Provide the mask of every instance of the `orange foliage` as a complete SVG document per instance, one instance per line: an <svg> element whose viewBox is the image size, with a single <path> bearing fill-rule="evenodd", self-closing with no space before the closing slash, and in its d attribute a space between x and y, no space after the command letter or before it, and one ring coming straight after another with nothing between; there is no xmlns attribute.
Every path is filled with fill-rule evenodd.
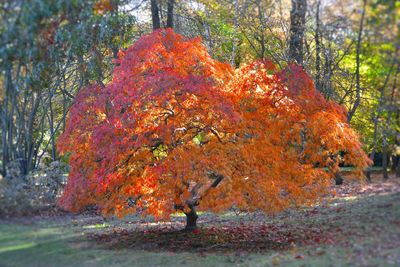
<svg viewBox="0 0 400 267"><path fill-rule="evenodd" d="M71 108L65 131L58 143L61 152L71 152L70 162L71 170L68 183L60 203L64 208L75 211L91 204L97 204L105 214L115 214L119 216L139 211L160 218L166 218L177 209L188 210L189 205L198 205L201 210L221 211L234 206L241 209L252 210L259 209L269 212L276 212L289 207L313 203L325 192L341 160L353 165L358 175L367 166L368 160L361 148L357 136L346 122L345 111L341 106L325 100L315 88L311 79L299 66L291 65L281 72L269 61L258 61L234 71L227 65L210 58L200 39L187 39L175 33L170 29L163 29L144 36L124 52L120 52L112 81L103 88L93 84L80 92Z"/></svg>
<svg viewBox="0 0 400 267"><path fill-rule="evenodd" d="M112 0L99 0L99 1L95 3L94 8L94 13L96 14L100 14L100 15L106 12L112 11L113 9Z"/></svg>

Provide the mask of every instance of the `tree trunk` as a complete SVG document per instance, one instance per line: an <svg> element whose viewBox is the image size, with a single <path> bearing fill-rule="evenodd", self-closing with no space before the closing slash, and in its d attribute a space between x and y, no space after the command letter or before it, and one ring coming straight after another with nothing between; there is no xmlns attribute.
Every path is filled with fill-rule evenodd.
<svg viewBox="0 0 400 267"><path fill-rule="evenodd" d="M235 0L235 7L234 26L234 36L232 50L231 58L230 62L232 67L236 67L235 61L237 48L238 44L238 34L237 32L238 28L239 4L239 0Z"/></svg>
<svg viewBox="0 0 400 267"><path fill-rule="evenodd" d="M213 49L214 45L213 44L213 40L211 34L211 28L208 21L209 17L209 12L207 8L205 11L205 19L203 20L204 32L205 37L206 45L208 49L210 56L213 56Z"/></svg>
<svg viewBox="0 0 400 267"><path fill-rule="evenodd" d="M342 185L343 183L343 179L339 172L336 172L335 175L335 184L338 185Z"/></svg>
<svg viewBox="0 0 400 267"><path fill-rule="evenodd" d="M400 147L400 132L398 127L396 128L395 137L395 149L396 165L393 167L395 171L396 175L396 177L400 178L400 151L399 153ZM396 120L395 124L398 125L400 125L400 109L397 109L396 116ZM393 85L392 96L394 95L394 91L397 87L397 74ZM399 72L400 65L398 65L398 69L397 69Z"/></svg>
<svg viewBox="0 0 400 267"><path fill-rule="evenodd" d="M374 123L373 142L373 144L370 156L370 160L374 163L374 159L376 152L378 137L378 127L379 121L383 108L385 93L385 89L389 80L394 64L392 64L388 73L385 79L385 81L383 85L380 90L380 96L378 100L378 105L376 115L372 114L372 119ZM371 167L373 166L371 166L367 168L367 174L366 172L367 179L370 183L371 181Z"/></svg>
<svg viewBox="0 0 400 267"><path fill-rule="evenodd" d="M160 18L159 14L158 1L156 0L151 0L151 10L152 18L153 30L159 29L160 27Z"/></svg>
<svg viewBox="0 0 400 267"><path fill-rule="evenodd" d="M400 178L400 155L398 150L400 150L400 132L397 132L395 137L396 151L396 156L395 154L396 160L396 164L394 163L392 164L395 164L394 169L395 169L396 177ZM398 111L396 116L398 121L400 117L400 111ZM398 125L400 125L399 122Z"/></svg>
<svg viewBox="0 0 400 267"><path fill-rule="evenodd" d="M382 158L382 163L383 177L384 179L388 179L389 178L387 169L388 167L388 155L387 140L385 135L383 138L382 151L383 149Z"/></svg>
<svg viewBox="0 0 400 267"><path fill-rule="evenodd" d="M316 87L321 93L321 82L320 84L321 76L321 58L320 54L321 49L320 38L320 1L318 0L317 4L316 17L316 22L315 39L315 43L316 47L315 51L316 55L315 67L316 71L316 79L315 77L316 83Z"/></svg>
<svg viewBox="0 0 400 267"><path fill-rule="evenodd" d="M361 47L362 39L363 29L365 14L366 4L366 0L363 0L363 5L362 14L358 35L356 51L356 96L354 104L348 114L347 120L350 122L356 111L360 103L361 99L361 95L360 74L360 63Z"/></svg>
<svg viewBox="0 0 400 267"><path fill-rule="evenodd" d="M192 231L196 229L197 229L197 222L198 216L195 210L195 208L196 207L192 206L190 212L186 213L185 212L186 218L186 224L185 231Z"/></svg>
<svg viewBox="0 0 400 267"><path fill-rule="evenodd" d="M391 171L395 173L396 171L397 164L399 159L399 155L398 157L395 153L393 156L392 154L392 158Z"/></svg>
<svg viewBox="0 0 400 267"><path fill-rule="evenodd" d="M400 133L397 128L397 130L394 137L395 141L394 154L392 158L392 170L396 175L396 177L400 177L400 134ZM398 110L396 114L396 121L397 125L400 125L400 110Z"/></svg>
<svg viewBox="0 0 400 267"><path fill-rule="evenodd" d="M111 1L112 8L111 13L112 17L117 18L116 23L112 25L113 31L118 31L118 27L119 28L122 26L120 22L119 15L119 4L121 4L120 1ZM117 59L118 57L119 47L117 44L113 43L111 50L113 54L114 59ZM115 63L118 65L119 65L119 63Z"/></svg>
<svg viewBox="0 0 400 267"><path fill-rule="evenodd" d="M303 64L303 44L304 40L305 22L305 18L307 7L307 0L292 0L292 7L290 15L290 19L291 23L290 28L289 54L289 59L295 61L299 64Z"/></svg>
<svg viewBox="0 0 400 267"><path fill-rule="evenodd" d="M10 86L10 82L12 78L10 76L11 70L11 66L9 65L6 70L5 81L6 81L4 101L2 102L2 106L0 106L2 118L2 156L3 154L2 163L2 172L5 177L6 175L6 167L10 159L9 157L8 144L8 137L7 139L9 123L8 121L9 119L9 113L8 109L9 105L9 97L11 89Z"/></svg>
<svg viewBox="0 0 400 267"><path fill-rule="evenodd" d="M380 107L379 105L377 115L373 116L374 126L373 139L373 146L370 155L369 159L371 160L373 166L375 157L377 143L378 131L378 125L380 114ZM368 183L369 182L371 182L371 168L372 166L369 166L367 169L366 175Z"/></svg>
<svg viewBox="0 0 400 267"><path fill-rule="evenodd" d="M320 85L323 93L326 98L327 99L331 99L334 94L333 91L332 86L333 68L334 62L333 64L332 45L332 37L330 36L327 38L331 38L327 41L327 48L324 49L324 60L323 73L323 77L320 81ZM320 39L321 43L322 46L322 39Z"/></svg>
<svg viewBox="0 0 400 267"><path fill-rule="evenodd" d="M260 51L259 55L262 60L264 59L266 50L265 41L265 28L266 28L264 15L264 9L263 9L261 1L259 1L257 5L258 16L261 27L261 30L259 38L256 38L260 45Z"/></svg>
<svg viewBox="0 0 400 267"><path fill-rule="evenodd" d="M370 182L372 181L371 177L372 167L374 163L375 153L375 148L372 149L369 159L372 161L372 166L370 166L367 168L366 175L367 181Z"/></svg>
<svg viewBox="0 0 400 267"><path fill-rule="evenodd" d="M400 178L400 160L399 156L398 156L396 168L396 177L399 178Z"/></svg>
<svg viewBox="0 0 400 267"><path fill-rule="evenodd" d="M384 125L382 143L382 149L384 158L383 159L383 175L384 179L388 179L389 177L387 169L389 164L389 152L390 152L388 140L388 136L390 132L393 109L394 108L391 108L396 106L394 99L397 83L397 77L400 71L400 64L398 64L396 68L396 71L394 80L391 94L391 98L389 104L388 112L386 120L386 124ZM397 144L397 134L395 137L395 144ZM393 67L393 64L390 70L391 71ZM398 115L398 111L397 114L395 115Z"/></svg>
<svg viewBox="0 0 400 267"><path fill-rule="evenodd" d="M173 21L174 11L173 13L174 5L174 0L168 0L167 7L167 28L173 28Z"/></svg>
<svg viewBox="0 0 400 267"><path fill-rule="evenodd" d="M55 161L56 159L56 152L55 137L54 139L55 134L54 121L54 114L52 104L52 97L50 96L49 104L49 108L50 114L48 114L48 121L50 130L51 146L51 150L52 160ZM51 93L50 94L51 96Z"/></svg>

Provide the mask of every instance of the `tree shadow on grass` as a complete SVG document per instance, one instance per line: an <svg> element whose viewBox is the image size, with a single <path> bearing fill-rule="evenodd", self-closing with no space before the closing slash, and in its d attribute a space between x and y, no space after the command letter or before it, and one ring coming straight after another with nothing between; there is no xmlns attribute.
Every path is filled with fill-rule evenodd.
<svg viewBox="0 0 400 267"><path fill-rule="evenodd" d="M387 225L386 229L398 229L397 223L400 210L393 204L398 202L400 195L397 191L391 191L386 194L362 194L357 197L339 199L328 206L320 206L301 211L295 211L282 214L273 218L266 216L261 216L251 220L245 216L239 220L231 218L218 219L214 216L202 215L206 220L202 223L200 222L201 228L194 232L181 232L184 226L182 221L174 221L166 223L151 223L151 227L145 223L137 223L128 227L114 227L95 232L88 233L85 237L108 249L119 249L130 248L150 251L191 252L260 252L286 250L296 247L306 246L319 247L325 245L343 245L374 236L378 239L381 238L381 231L376 230L378 226L383 224Z"/></svg>
<svg viewBox="0 0 400 267"><path fill-rule="evenodd" d="M131 229L115 228L106 232L89 234L88 238L109 249L121 249L128 248L155 251L186 252L238 252L238 251L255 253L256 252L264 252L270 250L287 250L298 245L305 245L313 243L329 243L332 239L332 234L328 232L321 232L321 230L313 228L278 227L261 223L259 224L241 224L235 225L203 227L192 232L187 232L181 231L182 224L172 224L167 227L160 226L145 230L139 229Z"/></svg>

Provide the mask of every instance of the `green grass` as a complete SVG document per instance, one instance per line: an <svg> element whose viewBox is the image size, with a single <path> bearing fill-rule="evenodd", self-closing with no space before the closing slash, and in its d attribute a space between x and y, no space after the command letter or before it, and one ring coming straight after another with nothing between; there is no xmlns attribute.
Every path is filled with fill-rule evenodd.
<svg viewBox="0 0 400 267"><path fill-rule="evenodd" d="M353 167L347 166L349 167L340 167L340 172L344 172L343 173L354 171L354 167ZM380 166L372 166L371 168L370 166L370 171L375 172L381 172L383 168ZM324 170L328 170L328 168L324 168ZM389 171L390 171L390 168L386 169Z"/></svg>
<svg viewBox="0 0 400 267"><path fill-rule="evenodd" d="M29 226L1 223L0 228L0 266L91 266L200 266L225 266L229 265L229 258L221 255L209 255L205 258L199 255L192 253L153 252L124 249L120 250L110 250L102 249L90 243L82 237L83 233L79 233L79 227L72 227L66 226L60 227L44 226Z"/></svg>
<svg viewBox="0 0 400 267"><path fill-rule="evenodd" d="M0 267L22 266L26 267L35 266L45 267L50 266L200 266L400 266L400 193L393 192L386 194L339 198L322 207L301 211L288 211L277 216L271 217L261 215L225 213L221 217L205 213L201 215L201 227L207 227L212 223L214 227L223 227L263 222L269 225L276 225L278 229L287 232L302 233L302 229L314 228L323 233L331 233L336 242L325 242L309 244L296 243L285 249L267 249L256 252L240 250L213 251L211 247L205 251L183 248L178 251L168 250L168 246L164 249L140 249L122 245L115 248L107 246L90 238L91 234L111 233L116 228L132 231L144 221L132 215L121 221L114 219L104 222L98 217L72 216L20 219L10 221L0 221ZM173 221L181 221L185 219L177 216ZM302 239L307 239L306 234Z"/></svg>

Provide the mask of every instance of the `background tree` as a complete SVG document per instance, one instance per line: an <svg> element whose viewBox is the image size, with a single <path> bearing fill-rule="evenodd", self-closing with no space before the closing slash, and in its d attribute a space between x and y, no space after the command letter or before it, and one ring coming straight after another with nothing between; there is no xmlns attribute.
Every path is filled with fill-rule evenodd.
<svg viewBox="0 0 400 267"><path fill-rule="evenodd" d="M168 0L167 5L167 28L173 28L174 9L174 0Z"/></svg>
<svg viewBox="0 0 400 267"><path fill-rule="evenodd" d="M188 37L202 36L204 44L212 57L236 67L256 60L269 58L283 70L290 60L290 35L292 2L288 0L218 0L167 1L115 0L72 1L68 2L42 0L30 4L26 1L1 1L0 6L1 19L0 30L1 38L0 109L1 137L0 160L2 176L6 174L6 165L18 160L22 172L26 173L44 163L60 159L54 143L64 128L66 114L78 91L89 83L107 84L113 67L112 60L117 57L118 51L127 47L144 34L151 32L153 27L151 8L153 1L158 10L159 27L169 26L172 17L174 31ZM302 55L304 68L313 77L319 91L328 99L343 105L351 112L351 123L360 135L365 150L370 154L374 148L377 164L381 164L382 153L388 154L388 165L395 169L397 161L398 110L399 102L397 65L398 57L398 5L395 1L385 0L358 1L342 0L326 1L308 0L304 26ZM380 90L386 84L382 101ZM363 26L361 40L359 36L361 21ZM379 112L379 120L374 120ZM357 69L357 54L359 63Z"/></svg>
<svg viewBox="0 0 400 267"><path fill-rule="evenodd" d="M304 40L305 26L307 6L307 0L292 0L292 9L290 15L290 30L289 53L289 58L295 61L299 64L303 64L303 44Z"/></svg>
<svg viewBox="0 0 400 267"><path fill-rule="evenodd" d="M163 21L162 18L163 11L164 1L155 0L151 0L150 3L152 21L153 29L154 30L161 28L161 26L163 26L167 28L173 28L174 26L174 10L175 0L167 0L166 3L166 12L167 16L166 21Z"/></svg>
<svg viewBox="0 0 400 267"><path fill-rule="evenodd" d="M151 0L151 10L152 18L153 30L159 29L161 27L159 13L158 1L156 0Z"/></svg>
<svg viewBox="0 0 400 267"><path fill-rule="evenodd" d="M348 121L350 122L360 103L361 94L360 75L360 59L362 39L364 26L365 12L367 0L363 0L362 14L361 17L356 46L356 69L355 73L356 79L356 94L354 103L348 114Z"/></svg>
<svg viewBox="0 0 400 267"><path fill-rule="evenodd" d="M44 156L54 160L58 159L55 144L55 140L64 126L67 112L76 92L91 81L96 81L101 84L108 79L114 56L129 38L133 38L132 32L128 30L134 22L133 17L128 17L118 8L125 3L121 1L81 1L64 2L43 0L30 3L23 1L1 1L0 8L2 24L0 29L1 39L0 62L3 88L0 99L1 136L2 174L6 175L6 167L9 162L18 161L23 175L38 166Z"/></svg>

